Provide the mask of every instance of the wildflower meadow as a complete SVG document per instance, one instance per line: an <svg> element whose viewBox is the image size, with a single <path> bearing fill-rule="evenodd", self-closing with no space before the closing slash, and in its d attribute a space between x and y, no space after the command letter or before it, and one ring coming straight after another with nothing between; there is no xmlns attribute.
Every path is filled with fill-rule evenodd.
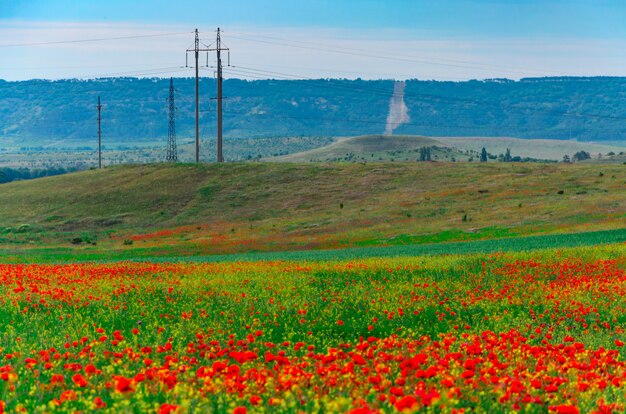
<svg viewBox="0 0 626 414"><path fill-rule="evenodd" d="M2 334L0 338L0 408L7 412L147 412L170 413L203 412L339 412L362 413L413 412L622 412L626 407L625 311L626 267L623 245L503 254L324 261L272 261L205 264L198 263L0 264Z"/></svg>

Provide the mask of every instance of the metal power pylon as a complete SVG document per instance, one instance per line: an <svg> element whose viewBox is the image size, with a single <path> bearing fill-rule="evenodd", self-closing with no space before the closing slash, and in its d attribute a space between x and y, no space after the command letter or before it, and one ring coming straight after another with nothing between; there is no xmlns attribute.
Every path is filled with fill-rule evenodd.
<svg viewBox="0 0 626 414"><path fill-rule="evenodd" d="M221 51L228 51L228 64L230 67L230 53L229 48L222 47L221 42L220 28L218 26L217 31L216 47L207 49L210 51L216 51L217 55L217 128L217 162L223 162L222 141L222 119L223 115L222 108L223 101L222 90L223 77L222 70Z"/></svg>
<svg viewBox="0 0 626 414"><path fill-rule="evenodd" d="M196 162L199 163L199 95L199 65L198 67L199 52L207 52L207 65L208 63L208 48L202 49L200 47L200 41L198 31L198 29L195 29L195 38L194 49L186 49L186 58L189 52L194 52L195 58L195 118L196 122L195 126L196 130Z"/></svg>
<svg viewBox="0 0 626 414"><path fill-rule="evenodd" d="M98 103L97 107L98 113L98 168L102 169L102 159L101 140L101 110L102 106L101 105L100 96L98 96Z"/></svg>
<svg viewBox="0 0 626 414"><path fill-rule="evenodd" d="M176 139L175 124L175 110L176 112L175 104L173 78L171 78L170 81L169 95L168 99L169 113L168 134L168 138L167 151L166 161L171 162L178 162L177 153Z"/></svg>

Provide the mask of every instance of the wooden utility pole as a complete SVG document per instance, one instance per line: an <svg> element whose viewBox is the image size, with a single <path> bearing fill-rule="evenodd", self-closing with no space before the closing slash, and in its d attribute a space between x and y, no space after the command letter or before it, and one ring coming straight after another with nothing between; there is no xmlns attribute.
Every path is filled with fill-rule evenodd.
<svg viewBox="0 0 626 414"><path fill-rule="evenodd" d="M102 160L101 139L101 105L100 96L98 96L98 103L97 107L98 113L98 168L101 169L102 167Z"/></svg>
<svg viewBox="0 0 626 414"><path fill-rule="evenodd" d="M222 87L223 81L221 51L229 51L229 49L221 47L221 38L220 29L218 26L217 32L216 47L208 50L212 51L216 51L217 55L217 128L217 162L223 162L222 140L223 122L222 120L223 116L223 91ZM230 66L230 54L228 60Z"/></svg>
<svg viewBox="0 0 626 414"><path fill-rule="evenodd" d="M194 52L195 56L195 118L196 140L196 162L199 163L199 67L198 63L199 57L199 52L207 52L207 58L209 49L200 49L200 43L198 29L195 29L195 41L193 49L187 49L185 53Z"/></svg>

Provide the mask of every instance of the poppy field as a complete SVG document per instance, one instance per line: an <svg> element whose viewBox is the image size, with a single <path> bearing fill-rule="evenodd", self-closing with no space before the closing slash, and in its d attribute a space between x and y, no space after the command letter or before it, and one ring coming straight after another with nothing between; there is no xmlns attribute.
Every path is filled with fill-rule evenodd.
<svg viewBox="0 0 626 414"><path fill-rule="evenodd" d="M504 254L365 259L334 261L276 261L205 263L0 264L0 358L0 412L148 412L171 413L202 412L349 412L353 413L424 412L509 412L600 413L623 412L626 408L626 300L626 246L620 245Z"/></svg>

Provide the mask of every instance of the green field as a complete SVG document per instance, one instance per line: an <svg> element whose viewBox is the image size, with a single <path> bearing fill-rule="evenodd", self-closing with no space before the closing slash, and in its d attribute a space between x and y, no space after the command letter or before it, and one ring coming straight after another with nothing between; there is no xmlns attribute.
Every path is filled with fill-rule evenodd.
<svg viewBox="0 0 626 414"><path fill-rule="evenodd" d="M290 260L236 261L234 257L220 263L189 262L175 263L134 262L0 265L0 321L4 326L0 342L3 358L0 368L0 406L4 412L61 412L234 413L413 413L417 412L534 413L623 412L626 402L623 391L626 372L624 342L626 275L625 244L541 250L528 252L485 254L450 254L430 257L358 258L350 251L340 260L315 260L292 256Z"/></svg>
<svg viewBox="0 0 626 414"><path fill-rule="evenodd" d="M441 243L507 239L535 235L553 235L621 229L626 227L626 194L623 190L626 174L621 165L474 163L304 163L229 163L222 165L162 164L114 167L36 180L4 184L0 193L0 248L4 256L26 257L38 251L59 251L65 257L87 255L96 257L199 256L242 253L310 250L384 246L427 245Z"/></svg>
<svg viewBox="0 0 626 414"><path fill-rule="evenodd" d="M22 249L6 248L1 251L0 263L54 263L127 261L154 262L204 262L208 263L270 261L324 261L372 258L406 257L450 255L487 254L509 252L530 252L544 249L607 245L618 243L626 243L626 229L603 231L505 238L458 242L413 244L390 246L359 247L325 250L304 250L203 255L195 256L188 252L180 252L180 256L164 255L162 247L139 248L124 250L106 250L93 246L80 249L65 247L30 248L26 253Z"/></svg>
<svg viewBox="0 0 626 414"><path fill-rule="evenodd" d="M121 166L0 185L0 320L5 332L0 338L0 412L47 412L252 413L348 412L352 414L496 412L552 413L623 412L626 405L623 392L626 272L626 171L622 165L583 163L294 163L257 162L216 164L161 164Z"/></svg>

